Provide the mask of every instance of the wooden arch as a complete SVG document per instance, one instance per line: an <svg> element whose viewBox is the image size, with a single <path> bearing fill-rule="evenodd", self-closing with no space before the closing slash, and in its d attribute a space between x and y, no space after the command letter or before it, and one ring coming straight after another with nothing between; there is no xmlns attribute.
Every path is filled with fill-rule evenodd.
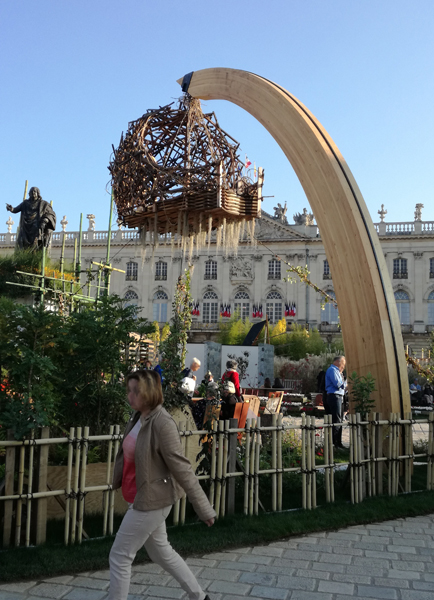
<svg viewBox="0 0 434 600"><path fill-rule="evenodd" d="M403 415L410 410L407 370L400 325L390 279L378 237L361 193L350 170L335 144L322 126L304 105L284 88L262 77L246 71L223 68L212 68L193 72L178 81L186 92L196 98L229 100L254 116L276 140L290 162L302 185L317 221L331 270L340 316L347 360L347 372L357 371L360 376L371 372L376 381L376 410L386 415L390 412L397 412Z"/></svg>

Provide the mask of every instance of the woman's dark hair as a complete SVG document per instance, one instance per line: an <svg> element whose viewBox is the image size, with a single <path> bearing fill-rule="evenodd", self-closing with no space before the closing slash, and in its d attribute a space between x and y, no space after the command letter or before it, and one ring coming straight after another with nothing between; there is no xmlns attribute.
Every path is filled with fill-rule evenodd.
<svg viewBox="0 0 434 600"><path fill-rule="evenodd" d="M264 387L267 388L271 388L272 386L270 378L265 378L264 383Z"/></svg>
<svg viewBox="0 0 434 600"><path fill-rule="evenodd" d="M129 374L126 379L126 385L128 386L129 381L136 380L138 383L139 392L143 400L143 405L151 410L155 409L158 405L163 404L164 399L161 384L161 380L159 375L156 371L150 370L138 370Z"/></svg>
<svg viewBox="0 0 434 600"><path fill-rule="evenodd" d="M281 379L279 378L275 378L273 388L277 389L278 388L283 388L283 384Z"/></svg>

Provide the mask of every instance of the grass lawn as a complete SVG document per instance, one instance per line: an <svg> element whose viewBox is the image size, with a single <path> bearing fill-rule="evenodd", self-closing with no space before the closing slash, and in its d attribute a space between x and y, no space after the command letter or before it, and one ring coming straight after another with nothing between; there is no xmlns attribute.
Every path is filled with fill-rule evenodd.
<svg viewBox="0 0 434 600"><path fill-rule="evenodd" d="M263 513L257 517L232 516L219 520L211 529L201 523L193 523L180 527L169 527L169 538L174 548L183 556L199 555L239 547L266 544L277 540L318 531L331 530L353 525L434 513L434 492L421 492L393 497L384 496L368 499L357 505L353 505L342 499L331 505L324 505L312 511L294 510L278 513ZM52 536L53 540L40 547L11 549L0 552L0 582L9 582L45 578L85 571L108 570L108 556L114 537L86 541L79 545L66 547L56 541L57 534ZM137 554L136 563L147 561L146 551L142 550ZM91 522L89 518L85 527L92 528Z"/></svg>

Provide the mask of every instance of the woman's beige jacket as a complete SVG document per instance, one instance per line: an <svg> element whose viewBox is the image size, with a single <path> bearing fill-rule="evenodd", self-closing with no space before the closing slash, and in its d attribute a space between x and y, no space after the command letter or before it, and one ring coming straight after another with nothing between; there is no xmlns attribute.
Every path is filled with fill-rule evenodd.
<svg viewBox="0 0 434 600"><path fill-rule="evenodd" d="M202 489L194 473L189 460L184 456L177 427L174 420L160 404L144 420L137 437L135 452L135 461L137 493L133 505L133 509L145 511L159 509L173 504L186 493L200 519L205 521L216 516L215 512ZM118 489L122 486L123 463L123 451L122 444L115 460L113 483L113 488ZM140 418L140 412L135 412L128 423L124 435L124 439Z"/></svg>

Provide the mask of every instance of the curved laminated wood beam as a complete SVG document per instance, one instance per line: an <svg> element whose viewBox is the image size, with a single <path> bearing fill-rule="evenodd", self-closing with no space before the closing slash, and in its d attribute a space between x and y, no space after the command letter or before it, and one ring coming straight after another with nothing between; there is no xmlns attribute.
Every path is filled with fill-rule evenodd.
<svg viewBox="0 0 434 600"><path fill-rule="evenodd" d="M264 78L249 72L224 68L212 68L193 72L178 81L186 92L196 98L229 100L254 116L276 140L290 162L302 185L317 221L331 271L338 305L347 360L347 372L357 371L358 375L372 374L376 382L376 410L387 416L390 411L403 415L410 410L410 403L406 363L399 319L391 283L378 237L361 193L350 170L335 144L323 127L303 104L282 87Z"/></svg>

